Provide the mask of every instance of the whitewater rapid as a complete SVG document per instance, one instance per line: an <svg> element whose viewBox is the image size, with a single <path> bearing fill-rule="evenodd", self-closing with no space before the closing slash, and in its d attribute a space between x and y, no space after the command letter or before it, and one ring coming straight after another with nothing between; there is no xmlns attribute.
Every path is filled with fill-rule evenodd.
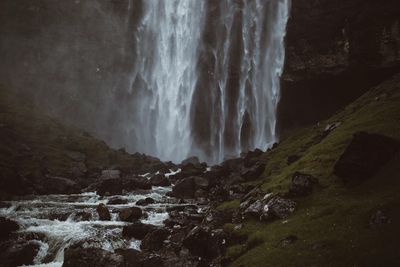
<svg viewBox="0 0 400 267"><path fill-rule="evenodd" d="M32 235L37 238L26 242L38 244L40 249L34 260L34 266L58 267L62 266L64 258L64 249L71 245L87 240L88 246L100 248L111 251L120 248L127 248L140 249L140 240L127 239L122 236L122 228L129 223L118 221L118 211L123 208L135 206L138 200L150 197L157 202L141 208L148 214L146 218L141 219L142 223L161 226L168 217L167 207L175 204L171 204L170 198L166 196L167 192L171 191L171 187L153 187L153 189L146 192L138 192L119 196L101 197L94 192L70 195L52 195L27 197L23 200L6 202L12 205L8 208L0 208L0 216L15 220L20 226L19 234L25 234ZM101 203L106 204L112 197L117 197L127 200L128 204L120 205L107 205L111 213L112 221L100 221L95 208ZM83 220L79 217L82 212L89 214L91 219Z"/></svg>

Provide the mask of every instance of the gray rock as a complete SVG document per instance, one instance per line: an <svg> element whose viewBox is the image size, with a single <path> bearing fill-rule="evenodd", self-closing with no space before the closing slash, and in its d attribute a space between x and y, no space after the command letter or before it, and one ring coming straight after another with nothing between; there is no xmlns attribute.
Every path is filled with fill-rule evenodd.
<svg viewBox="0 0 400 267"><path fill-rule="evenodd" d="M295 210L296 206L296 202L292 200L283 198L277 196L275 197L274 197L270 200L268 202L264 207L260 218L261 220L280 219L285 219L289 217Z"/></svg>
<svg viewBox="0 0 400 267"><path fill-rule="evenodd" d="M289 190L289 194L292 196L305 196L311 194L313 190L313 187L319 183L318 179L310 175L297 172L293 175L292 179L292 183Z"/></svg>

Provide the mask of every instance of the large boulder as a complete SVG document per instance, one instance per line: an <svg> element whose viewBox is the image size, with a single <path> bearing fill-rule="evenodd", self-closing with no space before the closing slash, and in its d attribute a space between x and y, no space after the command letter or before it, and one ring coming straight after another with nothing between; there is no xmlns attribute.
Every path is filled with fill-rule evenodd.
<svg viewBox="0 0 400 267"><path fill-rule="evenodd" d="M211 231L209 228L197 226L190 231L183 241L183 244L193 255L208 259L213 259L217 257L222 254L225 248L225 242L224 237L221 231Z"/></svg>
<svg viewBox="0 0 400 267"><path fill-rule="evenodd" d="M292 196L297 196L295 197L301 196L305 196L311 194L313 190L313 187L319 183L318 179L310 175L301 173L300 172L296 172L292 177L292 183L289 190L289 194Z"/></svg>
<svg viewBox="0 0 400 267"><path fill-rule="evenodd" d="M26 242L21 242L19 241L15 242L14 240L6 242L0 244L0 266L14 266L31 265L34 263L34 259L38 253L40 249L40 245L36 242L32 241Z"/></svg>
<svg viewBox="0 0 400 267"><path fill-rule="evenodd" d="M127 208L120 210L119 215L120 220L122 221L129 222L133 222L140 219L143 214L142 210L140 208L136 207L129 207L131 208Z"/></svg>
<svg viewBox="0 0 400 267"><path fill-rule="evenodd" d="M182 180L176 184L173 188L172 193L171 195L178 198L194 198L195 196L196 191L200 189L206 189L209 187L209 183L207 179L201 177L197 177L193 176L195 177L189 177Z"/></svg>
<svg viewBox="0 0 400 267"><path fill-rule="evenodd" d="M147 234L144 238L141 243L141 249L144 250L152 251L156 251L160 250L163 246L163 241L168 237L169 233L166 229L158 229L154 231Z"/></svg>
<svg viewBox="0 0 400 267"><path fill-rule="evenodd" d="M138 221L123 227L123 231L122 233L124 237L129 238L133 238L141 240L150 232L154 231L158 228L156 226L148 224L144 224L139 221Z"/></svg>
<svg viewBox="0 0 400 267"><path fill-rule="evenodd" d="M107 207L102 203L101 203L97 206L96 210L98 214L99 218L99 220L103 221L107 221L111 220L111 215Z"/></svg>
<svg viewBox="0 0 400 267"><path fill-rule="evenodd" d="M0 218L0 240L3 240L8 238L14 232L18 230L19 230L19 226L17 222L14 221L7 218L1 217Z"/></svg>
<svg viewBox="0 0 400 267"><path fill-rule="evenodd" d="M141 206L146 206L152 204L156 203L154 202L156 201L152 198L148 197L147 198L138 200L136 203L136 205Z"/></svg>
<svg viewBox="0 0 400 267"><path fill-rule="evenodd" d="M124 257L118 254L98 248L88 248L74 247L70 247L64 250L64 260L63 267L86 267L90 266L103 267L124 267Z"/></svg>
<svg viewBox="0 0 400 267"><path fill-rule="evenodd" d="M334 173L346 182L359 182L367 179L371 177L379 171L381 167L391 160L399 151L399 142L395 140L385 136L377 134L371 134L364 132L360 132L355 134L353 139L340 158L337 162L334 168Z"/></svg>

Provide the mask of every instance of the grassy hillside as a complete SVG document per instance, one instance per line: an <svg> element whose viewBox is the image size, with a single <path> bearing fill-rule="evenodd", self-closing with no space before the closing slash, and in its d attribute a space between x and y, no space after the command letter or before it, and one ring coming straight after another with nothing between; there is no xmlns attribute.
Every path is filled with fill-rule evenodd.
<svg viewBox="0 0 400 267"><path fill-rule="evenodd" d="M152 164L160 164L159 161L137 154L131 155L121 150L119 151L110 148L103 142L76 128L64 125L43 113L28 101L24 101L21 96L17 96L12 92L0 86L0 192L3 197L6 193L17 194L31 193L26 187L30 182L46 175L82 180L98 177L103 169L120 169L123 173L138 172L150 168Z"/></svg>
<svg viewBox="0 0 400 267"><path fill-rule="evenodd" d="M285 221L280 220L269 223L263 223L256 221L247 221L238 232L248 236L248 243L230 247L227 254L233 261L232 266L400 266L400 248L398 244L400 236L400 157L389 163L374 177L357 186L348 186L332 173L334 165L351 140L354 133L360 131L382 134L400 140L400 74L392 79L372 89L352 104L328 120L321 123L317 126L299 130L283 140L276 149L267 154L267 164L261 188L265 192L287 192L294 172L299 171L319 177L320 185L311 196L297 199L298 204L296 212ZM376 229L369 228L369 220L380 209L390 219L390 223ZM321 141L321 135L327 124L341 122L340 126ZM298 237L297 241L286 246L280 245L280 241L292 234ZM291 165L287 166L287 157L298 154L301 158ZM219 207L232 208L232 203L225 203Z"/></svg>

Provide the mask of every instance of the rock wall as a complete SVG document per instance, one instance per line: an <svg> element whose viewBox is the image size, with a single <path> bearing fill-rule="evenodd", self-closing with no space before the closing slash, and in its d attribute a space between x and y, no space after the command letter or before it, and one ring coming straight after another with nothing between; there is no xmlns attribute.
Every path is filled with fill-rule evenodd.
<svg viewBox="0 0 400 267"><path fill-rule="evenodd" d="M21 98L34 99L36 103L49 113L61 118L64 122L68 122L83 128L112 143L110 129L114 128L116 132L123 131L118 128L116 114L125 114L119 110L122 105L109 105L111 99L117 101L128 101L128 97L119 90L122 84L125 85L133 65L133 34L129 34L128 26L135 18L135 11L141 9L136 5L129 6L129 0L111 0L107 1L91 0L65 0L60 1L44 0L1 0L0 5L0 83L20 93Z"/></svg>
<svg viewBox="0 0 400 267"><path fill-rule="evenodd" d="M356 98L368 89L400 70L400 2L396 0L379 1L375 0L292 0L291 18L288 24L286 58L286 65L282 83L282 94L279 115L280 128L283 133L292 128L321 120Z"/></svg>

